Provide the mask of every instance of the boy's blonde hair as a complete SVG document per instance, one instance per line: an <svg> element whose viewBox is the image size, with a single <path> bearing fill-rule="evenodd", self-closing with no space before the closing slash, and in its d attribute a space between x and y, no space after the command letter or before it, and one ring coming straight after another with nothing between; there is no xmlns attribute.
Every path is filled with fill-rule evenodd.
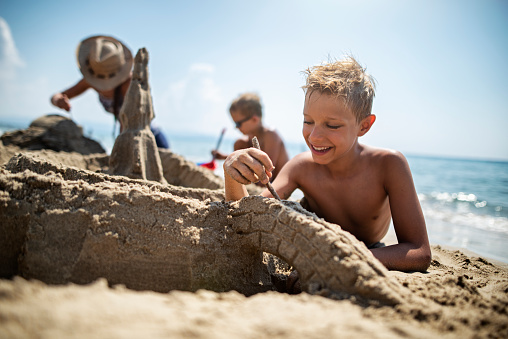
<svg viewBox="0 0 508 339"><path fill-rule="evenodd" d="M242 113L245 117L249 117L256 116L262 117L262 106L260 101L260 97L254 93L244 93L237 98L233 101L230 107L230 113L237 111Z"/></svg>
<svg viewBox="0 0 508 339"><path fill-rule="evenodd" d="M310 95L315 91L334 95L339 98L343 98L346 104L352 111L355 115L358 122L371 114L373 101L375 94L375 81L373 77L367 73L365 69L351 56L347 56L341 60L311 67L303 72L307 75L306 84L302 88Z"/></svg>

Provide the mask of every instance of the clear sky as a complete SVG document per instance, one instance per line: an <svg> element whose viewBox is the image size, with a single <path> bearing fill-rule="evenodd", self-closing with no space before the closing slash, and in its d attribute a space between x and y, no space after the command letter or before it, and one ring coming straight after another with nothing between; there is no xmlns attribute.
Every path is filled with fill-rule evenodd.
<svg viewBox="0 0 508 339"><path fill-rule="evenodd" d="M48 103L51 95L76 83L80 78L75 56L76 45L84 38L96 34L112 35L123 41L134 53L145 46L150 54L149 71L156 123L166 131L169 138L176 133L201 133L218 136L223 126L228 128L227 136L237 137L228 113L229 103L242 92L254 91L261 95L266 124L277 129L286 141L301 142L304 77L302 71L323 61L340 58L345 54L352 54L378 82L373 111L377 120L370 132L360 140L371 145L399 150L406 154L415 154L508 160L508 1L495 0L355 1L326 0L192 1L95 1L34 1L0 1L0 121L14 117L31 120L44 114L59 111ZM94 92L90 91L73 100L72 118L85 127L92 122L101 121L108 129L112 127L112 117L104 112Z"/></svg>

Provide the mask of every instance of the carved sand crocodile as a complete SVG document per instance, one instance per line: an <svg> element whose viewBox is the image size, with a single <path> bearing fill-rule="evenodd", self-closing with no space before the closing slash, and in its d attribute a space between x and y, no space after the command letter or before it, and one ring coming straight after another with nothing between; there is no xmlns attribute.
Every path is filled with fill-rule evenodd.
<svg viewBox="0 0 508 339"><path fill-rule="evenodd" d="M18 154L0 172L0 219L1 277L17 275L57 284L70 282L88 283L105 276L111 284L123 284L132 289L145 289L163 292L175 289L195 291L202 288L218 291L236 290L248 295L273 288L267 268L262 259L262 251L271 253L281 258L300 272L303 289L312 293L325 293L342 298L352 296L365 300L372 300L385 304L398 304L406 297L405 289L388 276L387 271L371 254L363 244L337 226L326 222L303 210L297 203L252 196L235 203L224 203L222 190L185 188L93 172L51 163L35 156Z"/></svg>

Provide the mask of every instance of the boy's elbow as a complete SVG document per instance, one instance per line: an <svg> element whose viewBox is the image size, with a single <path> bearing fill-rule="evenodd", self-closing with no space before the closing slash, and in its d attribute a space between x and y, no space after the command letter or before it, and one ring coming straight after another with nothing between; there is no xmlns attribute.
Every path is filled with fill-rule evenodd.
<svg viewBox="0 0 508 339"><path fill-rule="evenodd" d="M425 248L427 249L422 249L418 256L417 260L415 260L415 269L416 271L425 272L430 266L432 260L432 256L430 248Z"/></svg>
<svg viewBox="0 0 508 339"><path fill-rule="evenodd" d="M406 272L426 272L430 266L432 259L430 248L426 247L414 249L407 252L403 263L399 263L402 265L396 267L394 266L386 266L390 269L400 270Z"/></svg>

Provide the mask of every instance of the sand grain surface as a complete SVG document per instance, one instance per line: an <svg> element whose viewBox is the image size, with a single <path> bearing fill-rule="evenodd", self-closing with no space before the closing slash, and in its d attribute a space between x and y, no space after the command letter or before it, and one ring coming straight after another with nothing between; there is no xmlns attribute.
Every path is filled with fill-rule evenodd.
<svg viewBox="0 0 508 339"><path fill-rule="evenodd" d="M459 251L433 246L433 262L427 273L408 273L387 271L370 258L361 245L338 228L314 217L290 202L283 204L272 199L253 197L234 204L224 204L222 190L165 185L155 182L105 174L101 170L91 171L86 166L101 167L101 157L42 151L19 153L0 169L1 256L2 278L0 282L0 337L11 338L159 337L232 338L288 337L309 338L364 336L374 338L447 338L508 338L508 269L505 265ZM270 276L271 272L261 253L268 250L301 269L307 292L297 295L276 292ZM325 252L315 247L314 236L322 240L331 239L339 256L330 278L304 273L319 266L321 260L313 255ZM298 259L296 247L313 259ZM289 238L291 247L282 245ZM67 166L65 162L85 167Z"/></svg>

